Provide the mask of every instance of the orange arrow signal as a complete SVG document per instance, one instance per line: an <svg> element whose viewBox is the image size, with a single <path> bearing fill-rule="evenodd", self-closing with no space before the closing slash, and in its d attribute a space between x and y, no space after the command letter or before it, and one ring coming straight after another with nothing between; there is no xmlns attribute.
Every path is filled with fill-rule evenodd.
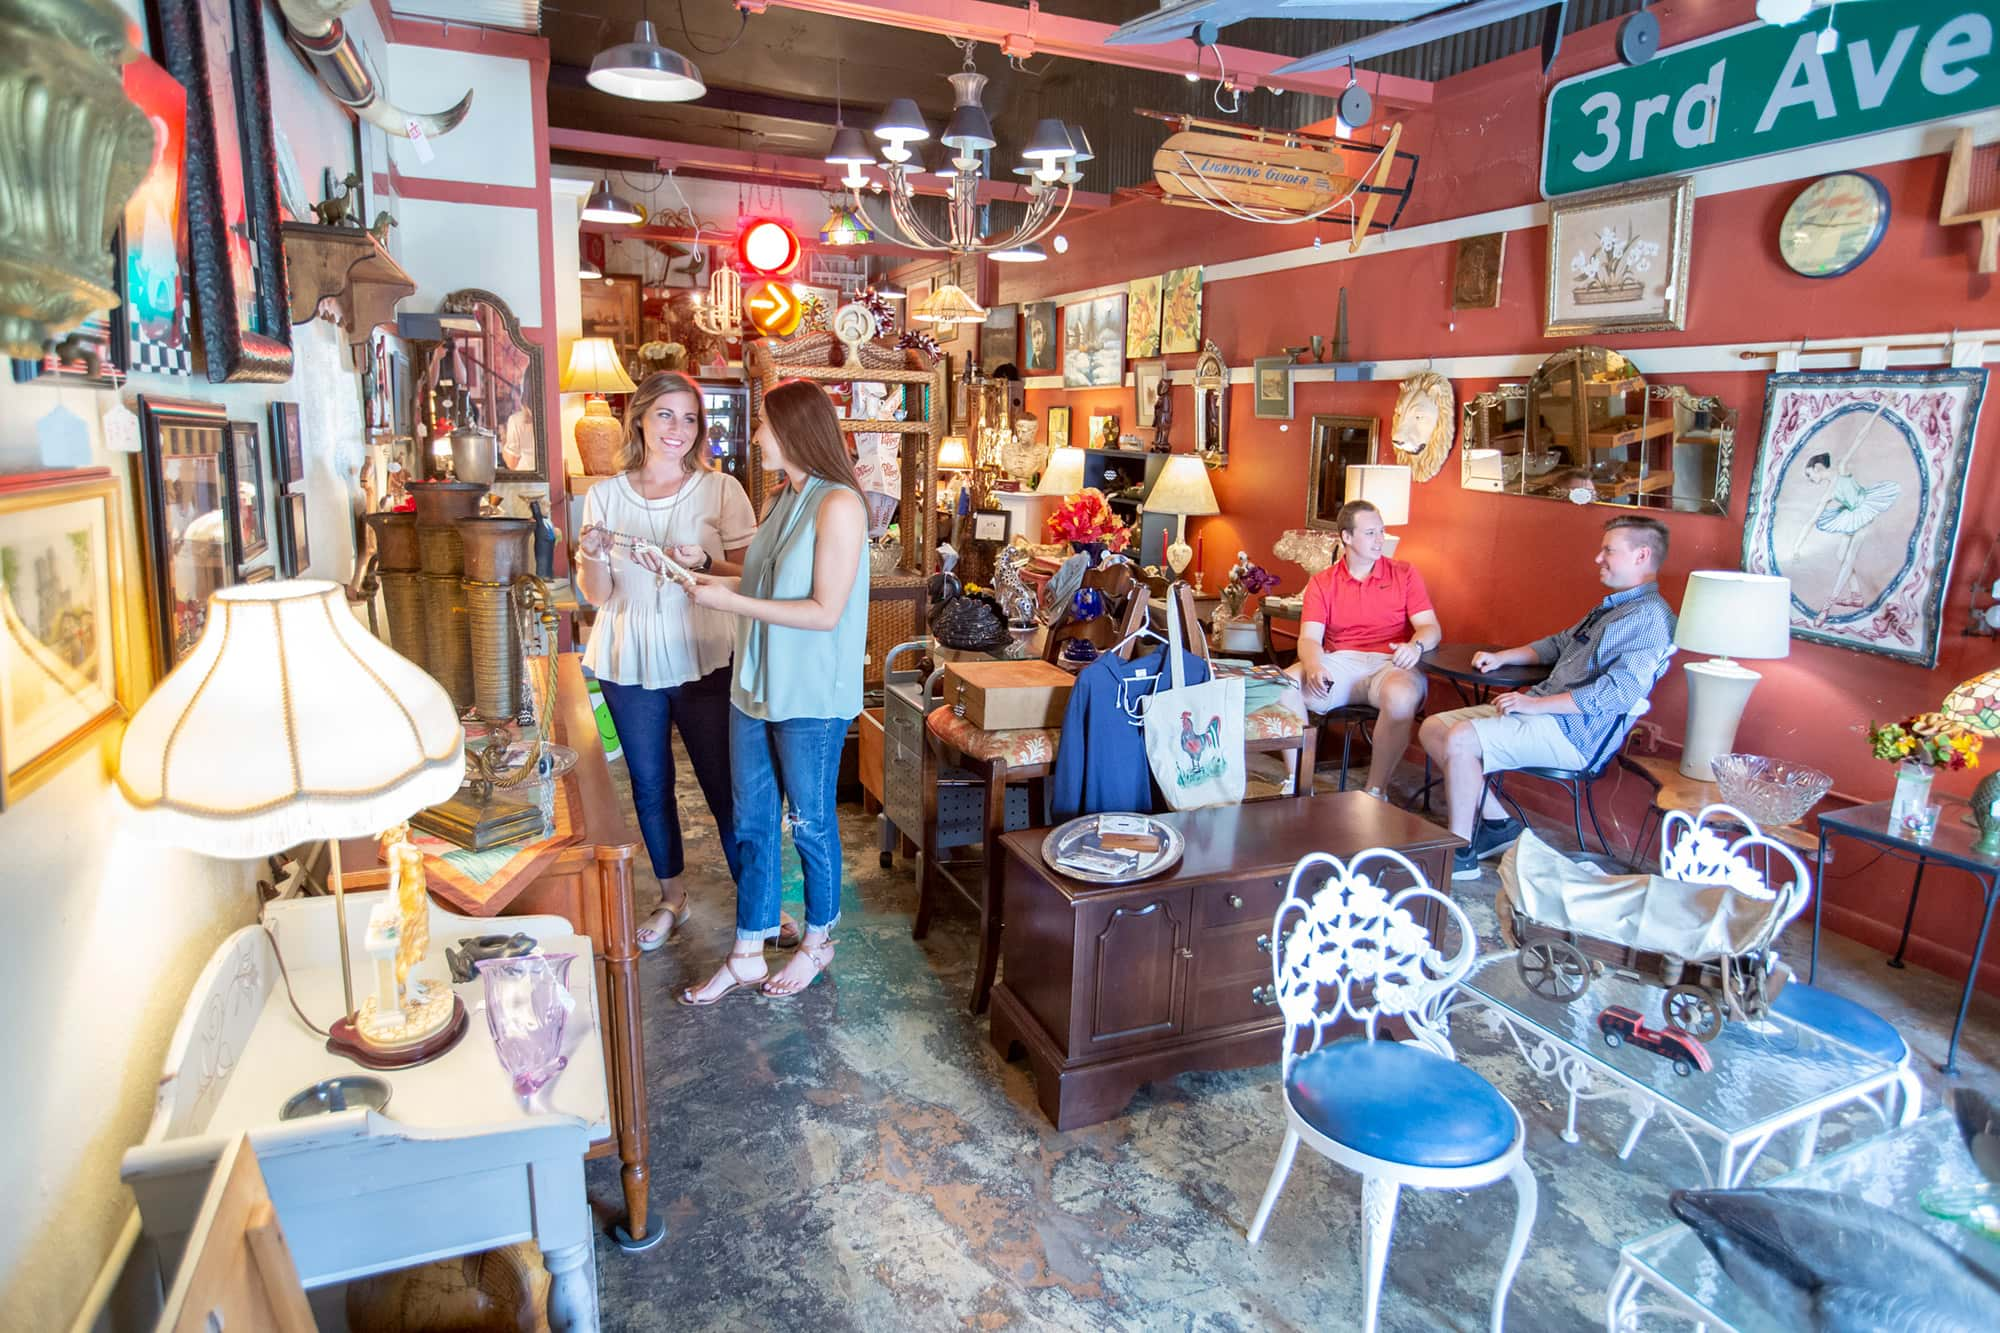
<svg viewBox="0 0 2000 1333"><path fill-rule="evenodd" d="M743 302L752 327L764 336L783 337L792 334L802 321L802 305L796 293L786 283L772 281L759 284Z"/></svg>

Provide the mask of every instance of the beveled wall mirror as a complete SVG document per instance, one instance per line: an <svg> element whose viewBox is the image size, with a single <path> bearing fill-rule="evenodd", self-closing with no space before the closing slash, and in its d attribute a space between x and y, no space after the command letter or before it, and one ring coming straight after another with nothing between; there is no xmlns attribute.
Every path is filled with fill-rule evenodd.
<svg viewBox="0 0 2000 1333"><path fill-rule="evenodd" d="M1209 467L1222 467L1228 464L1228 413L1227 398L1229 371L1214 342L1206 342L1194 369L1192 380L1197 452Z"/></svg>
<svg viewBox="0 0 2000 1333"><path fill-rule="evenodd" d="M1311 416L1307 528L1331 531L1337 530L1337 514L1344 502L1346 469L1351 465L1374 463L1380 426L1376 418L1318 414Z"/></svg>
<svg viewBox="0 0 2000 1333"><path fill-rule="evenodd" d="M1717 398L1694 395L1681 386L1649 383L1628 358L1604 348L1581 346L1548 357L1527 385L1506 385L1468 400L1462 414L1461 479L1464 488L1585 503L1726 515L1737 413Z"/></svg>
<svg viewBox="0 0 2000 1333"><path fill-rule="evenodd" d="M416 413L426 440L434 438L439 414L463 415L470 423L492 431L497 438L497 481L547 481L549 468L541 349L524 338L518 321L501 297L478 289L464 289L447 294L439 309L446 323L443 340L423 348L415 391Z"/></svg>

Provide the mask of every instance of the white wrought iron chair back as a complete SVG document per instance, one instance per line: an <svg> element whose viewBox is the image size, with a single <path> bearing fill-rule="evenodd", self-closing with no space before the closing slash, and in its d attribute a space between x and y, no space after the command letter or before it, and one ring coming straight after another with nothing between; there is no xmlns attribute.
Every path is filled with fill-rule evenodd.
<svg viewBox="0 0 2000 1333"><path fill-rule="evenodd" d="M1348 1017L1362 1024L1368 1040L1375 1040L1377 1019L1383 1015L1405 1018L1415 1041L1445 1058L1455 1060L1443 1007L1473 964L1477 938L1466 915L1450 898L1431 888L1418 866L1392 848L1366 850L1346 863L1327 853L1312 853L1296 864L1272 925L1273 983L1277 1002L1286 1023L1282 1066L1288 1076L1295 1060L1319 1048L1326 1030ZM1459 946L1447 959L1414 912L1426 898L1437 903L1458 930ZM1391 896L1365 872L1374 865L1402 867L1414 882ZM1311 1040L1301 1049L1298 1035L1309 1030Z"/></svg>
<svg viewBox="0 0 2000 1333"><path fill-rule="evenodd" d="M1755 821L1737 807L1714 802L1692 815L1679 809L1667 812L1661 824L1661 876L1684 883L1725 886L1748 897L1773 903L1760 948L1768 948L1809 903L1812 887L1810 874L1794 849L1762 832ZM1774 854L1791 868L1791 879L1775 889L1749 854L1751 848ZM1718 817L1749 831L1731 840L1709 824L1710 820Z"/></svg>

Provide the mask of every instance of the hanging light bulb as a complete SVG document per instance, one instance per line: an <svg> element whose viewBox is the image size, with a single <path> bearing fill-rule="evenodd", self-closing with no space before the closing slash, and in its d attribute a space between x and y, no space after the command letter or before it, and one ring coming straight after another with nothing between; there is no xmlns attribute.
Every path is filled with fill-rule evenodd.
<svg viewBox="0 0 2000 1333"><path fill-rule="evenodd" d="M705 95L707 89L698 68L686 57L659 44L653 23L643 17L635 29L633 40L603 50L593 60L586 82L592 87L615 96L650 102L692 101Z"/></svg>

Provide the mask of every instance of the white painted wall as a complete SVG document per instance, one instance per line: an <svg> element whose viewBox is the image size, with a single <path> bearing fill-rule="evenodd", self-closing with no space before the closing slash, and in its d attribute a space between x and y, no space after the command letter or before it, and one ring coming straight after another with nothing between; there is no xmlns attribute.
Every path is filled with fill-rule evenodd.
<svg viewBox="0 0 2000 1333"><path fill-rule="evenodd" d="M554 271L556 357L547 369L559 387L574 341L581 336L581 300L577 271L580 250L578 226L580 209L591 188L590 182L556 176L551 179L552 264ZM561 410L558 425L565 474L582 474L582 463L573 440L573 424L583 414L583 395L563 395L560 400Z"/></svg>
<svg viewBox="0 0 2000 1333"><path fill-rule="evenodd" d="M134 1204L117 1177L120 1156L143 1135L168 1040L190 986L216 943L255 915L255 866L141 845L130 836L110 774L116 735L107 736L107 754L88 752L0 815L0 917L7 925L9 1021L0 1025L0 1067L11 1071L15 1085L0 1118L0 1329L48 1330L68 1327ZM268 441L268 404L279 399L303 403L311 575L343 578L353 558L344 500L337 484L345 460L359 449L359 382L349 364L343 334L317 320L293 330L297 374L289 385L223 386L200 380L135 377L121 394L129 405L140 394L221 402L233 419L258 421ZM125 490L122 531L128 570L142 570L130 458L106 451L101 413L121 396L107 391L17 384L0 375L0 474L41 467L43 430L58 422L79 439L82 456L56 459L62 466L109 465ZM324 142L328 106L301 105L296 83L284 78L291 94L274 102L278 122L295 132L295 147ZM364 6L355 26L380 56L379 32ZM291 59L273 44L272 65ZM139 0L120 0L136 19ZM316 170L307 191L320 198Z"/></svg>
<svg viewBox="0 0 2000 1333"><path fill-rule="evenodd" d="M523 327L540 327L542 317L538 212L534 209L438 202L405 197L398 204L401 262L418 286L417 293L402 304L404 310L435 311L446 294L462 288L484 289L502 297Z"/></svg>
<svg viewBox="0 0 2000 1333"><path fill-rule="evenodd" d="M419 46L390 45L385 75L389 99L408 113L438 113L450 108L469 89L477 90L465 120L448 134L426 141L433 156L429 163L408 139L390 139L390 156L397 172L417 178L532 188L537 178L530 68L527 61Z"/></svg>

